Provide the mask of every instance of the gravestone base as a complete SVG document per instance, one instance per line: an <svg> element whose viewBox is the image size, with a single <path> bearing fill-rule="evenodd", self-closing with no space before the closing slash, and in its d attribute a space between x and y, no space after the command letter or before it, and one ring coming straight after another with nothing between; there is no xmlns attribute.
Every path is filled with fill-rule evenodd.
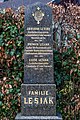
<svg viewBox="0 0 80 120"><path fill-rule="evenodd" d="M15 120L62 120L62 117L59 115L57 114L56 116L56 85L54 84L22 84L21 89L21 113L16 116Z"/></svg>
<svg viewBox="0 0 80 120"><path fill-rule="evenodd" d="M22 84L21 89L21 115L24 116L47 116L45 115L50 116L55 116L56 114L56 85L54 84Z"/></svg>
<svg viewBox="0 0 80 120"><path fill-rule="evenodd" d="M62 120L62 117L56 116L21 116L21 114L17 114L16 118L14 119L17 120Z"/></svg>

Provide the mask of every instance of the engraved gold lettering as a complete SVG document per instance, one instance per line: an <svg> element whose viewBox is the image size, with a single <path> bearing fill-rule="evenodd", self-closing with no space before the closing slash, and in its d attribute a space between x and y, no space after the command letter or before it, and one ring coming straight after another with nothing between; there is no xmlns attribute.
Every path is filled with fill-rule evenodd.
<svg viewBox="0 0 80 120"><path fill-rule="evenodd" d="M40 98L40 104L42 104L42 98Z"/></svg>
<svg viewBox="0 0 80 120"><path fill-rule="evenodd" d="M38 98L35 98L34 101L35 104L39 104L39 102Z"/></svg>
<svg viewBox="0 0 80 120"><path fill-rule="evenodd" d="M29 102L29 104L33 104L33 100L32 102L33 98L28 98Z"/></svg>
<svg viewBox="0 0 80 120"><path fill-rule="evenodd" d="M26 99L24 96L24 104L30 104L28 105L35 104L54 104L53 99L53 97L42 97L44 98L40 97L36 97L34 98L32 97L33 98L30 97Z"/></svg>
<svg viewBox="0 0 80 120"><path fill-rule="evenodd" d="M43 104L48 104L47 98L44 98Z"/></svg>
<svg viewBox="0 0 80 120"><path fill-rule="evenodd" d="M54 104L53 101L53 97L50 97L49 100L49 104Z"/></svg>
<svg viewBox="0 0 80 120"><path fill-rule="evenodd" d="M28 104L28 102L26 102L26 98L24 96L24 104Z"/></svg>

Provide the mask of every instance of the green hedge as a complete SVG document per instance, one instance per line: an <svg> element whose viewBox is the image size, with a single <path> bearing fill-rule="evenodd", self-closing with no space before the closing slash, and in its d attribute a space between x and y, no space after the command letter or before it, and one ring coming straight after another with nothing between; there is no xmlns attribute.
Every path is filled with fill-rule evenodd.
<svg viewBox="0 0 80 120"><path fill-rule="evenodd" d="M21 94L20 90L21 86L24 76L24 63L23 59L24 59L23 53L24 45L24 9L22 6L17 13L13 11L13 10L9 8L4 11L0 11L0 51L1 49L0 56L0 64L1 62L0 71L0 77L1 75L0 82L0 120L14 120L15 117L18 112L20 112L20 98ZM79 88L80 72L80 68L79 64L80 56L79 50L80 44L78 41L75 41L73 39L72 43L73 43L72 47L66 48L64 48L64 46L59 50L54 50L54 70L55 80L57 87L57 111L61 112L62 116L63 116L63 120L79 120L79 105L80 107L79 98ZM77 37L77 35L74 37L78 40L80 39L80 36Z"/></svg>

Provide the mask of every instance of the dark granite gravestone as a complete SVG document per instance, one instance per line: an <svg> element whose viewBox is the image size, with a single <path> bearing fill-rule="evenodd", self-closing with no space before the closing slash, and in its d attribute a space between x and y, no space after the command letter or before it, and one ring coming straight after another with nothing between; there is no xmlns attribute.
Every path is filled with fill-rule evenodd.
<svg viewBox="0 0 80 120"><path fill-rule="evenodd" d="M57 116L56 115L56 84L55 86L54 81L53 72L54 74L53 67L53 45L52 18L52 11L50 7L41 3L35 3L28 7L25 11L25 27L24 31L25 35L24 46L24 82L21 87L21 114L18 114L15 120L41 120L61 120L63 119Z"/></svg>
<svg viewBox="0 0 80 120"><path fill-rule="evenodd" d="M45 5L39 4L35 4L28 8L25 12L25 34L24 51L24 83L32 84L36 83L37 84L49 84L54 83L53 74L53 48L52 27L52 12L51 8Z"/></svg>

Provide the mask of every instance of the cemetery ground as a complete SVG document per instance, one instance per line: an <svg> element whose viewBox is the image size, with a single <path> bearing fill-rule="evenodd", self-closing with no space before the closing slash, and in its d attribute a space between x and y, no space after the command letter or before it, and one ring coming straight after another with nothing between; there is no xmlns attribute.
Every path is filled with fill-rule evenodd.
<svg viewBox="0 0 80 120"><path fill-rule="evenodd" d="M60 5L48 4L52 7L53 11L53 17L54 21L53 26L53 35L54 35L53 39L54 45L53 43L54 52L53 50L54 56L54 76L55 82L57 86L57 112L59 112L62 114L63 120L79 120L80 118L80 110L79 112L80 106L80 96L79 98L80 92L80 42L80 6L69 4L66 10L63 6ZM22 81L23 81L24 71L24 54L23 56L24 50L24 6L20 6L15 12L12 8L7 8L4 10L0 10L0 51L1 49L0 56L0 64L1 62L0 69L0 77L1 75L0 82L0 120L14 120L15 117L18 112L20 112L20 102L21 90L20 92Z"/></svg>

